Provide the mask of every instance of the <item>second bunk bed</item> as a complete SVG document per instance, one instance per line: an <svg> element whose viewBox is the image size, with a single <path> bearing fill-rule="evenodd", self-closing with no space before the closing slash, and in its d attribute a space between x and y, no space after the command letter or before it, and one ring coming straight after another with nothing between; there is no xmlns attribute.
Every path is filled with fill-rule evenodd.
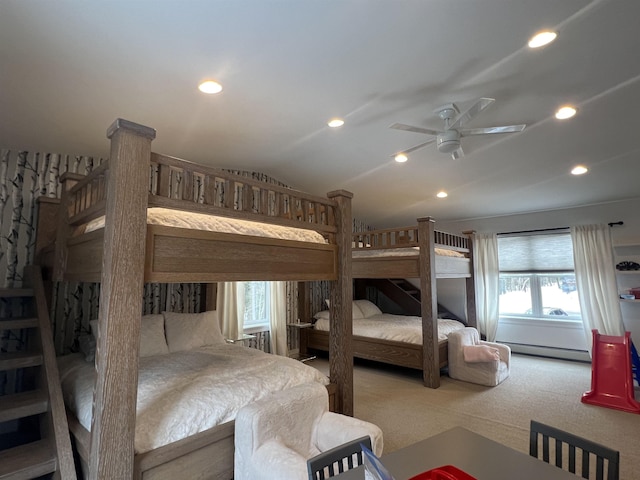
<svg viewBox="0 0 640 480"><path fill-rule="evenodd" d="M448 363L448 344L445 331L456 327L449 322L439 330L439 307L437 293L437 279L464 278L464 302L466 306L465 325L476 326L476 311L473 260L473 232L458 235L435 230L435 220L430 217L418 219L417 226L352 233L352 275L354 279L368 279L402 281L409 279L419 279L420 300L411 314L417 317L406 317L411 323L421 322L421 339L417 342L391 340L360 333L352 337L354 357L361 358L421 370L425 387L436 388L440 387L440 371ZM310 328L302 330L301 350L309 351L328 351L330 331ZM304 316L313 323L311 311ZM362 291L357 297L362 298Z"/></svg>

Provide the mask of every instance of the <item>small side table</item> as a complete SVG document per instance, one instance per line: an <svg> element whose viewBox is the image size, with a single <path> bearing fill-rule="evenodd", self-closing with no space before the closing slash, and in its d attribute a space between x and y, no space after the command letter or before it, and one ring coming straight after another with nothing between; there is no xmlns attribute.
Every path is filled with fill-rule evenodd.
<svg viewBox="0 0 640 480"><path fill-rule="evenodd" d="M247 334L243 334L237 338L233 339L225 339L227 343L228 343L237 344L235 343L246 345L245 341L246 342L251 341L249 340L253 339L257 337L255 335Z"/></svg>
<svg viewBox="0 0 640 480"><path fill-rule="evenodd" d="M293 323L288 323L287 326L293 329L298 329L298 342L300 346L300 330L305 328L309 328L313 327L313 324L308 322L297 322ZM304 363L305 362L315 359L316 355L302 354L300 352L296 352L289 355L289 357L295 359Z"/></svg>

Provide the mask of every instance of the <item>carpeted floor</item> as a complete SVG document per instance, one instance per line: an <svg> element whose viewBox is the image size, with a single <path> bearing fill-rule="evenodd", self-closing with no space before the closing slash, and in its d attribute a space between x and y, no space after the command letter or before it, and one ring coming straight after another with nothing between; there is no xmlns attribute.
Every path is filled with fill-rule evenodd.
<svg viewBox="0 0 640 480"><path fill-rule="evenodd" d="M640 415L584 404L580 400L583 393L591 388L591 364L513 354L510 377L498 387L485 387L458 381L443 375L440 389L423 388L419 372L366 362L356 361L354 372L354 416L378 424L383 429L385 449L387 453L456 426L462 426L515 449L528 453L529 421L534 419L591 439L620 451L621 455L620 480L640 480ZM318 359L308 363L328 374L328 360Z"/></svg>

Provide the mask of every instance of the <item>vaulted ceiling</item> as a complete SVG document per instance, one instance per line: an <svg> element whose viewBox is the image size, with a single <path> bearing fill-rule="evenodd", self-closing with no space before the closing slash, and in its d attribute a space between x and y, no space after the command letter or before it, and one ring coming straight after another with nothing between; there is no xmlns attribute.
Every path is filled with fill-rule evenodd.
<svg viewBox="0 0 640 480"><path fill-rule="evenodd" d="M640 122L635 112L640 104L640 3L636 0L231 0L227 1L119 0L1 0L0 5L0 148L107 157L106 128L118 117L157 128L154 151L210 165L264 172L298 189L320 194L340 188L354 192L353 211L356 217L378 227L407 225L428 214L439 220L455 220L568 207L613 201L640 196ZM388 128L396 122L437 130L444 126L434 110L452 101L463 111L482 96L496 101L465 126L471 128L509 124L528 124L524 132L461 138L465 155L456 161L430 144L410 154L407 163L397 164L391 155L434 138L427 135ZM554 43L535 50L527 47L528 38L544 28L559 33ZM196 90L199 81L214 77L224 88L220 94L208 96ZM568 102L578 108L576 117L562 122L554 118L555 109ZM333 116L345 119L343 127L333 130L325 124ZM590 169L586 175L572 176L569 170L578 163ZM434 196L442 189L450 195L442 200Z"/></svg>

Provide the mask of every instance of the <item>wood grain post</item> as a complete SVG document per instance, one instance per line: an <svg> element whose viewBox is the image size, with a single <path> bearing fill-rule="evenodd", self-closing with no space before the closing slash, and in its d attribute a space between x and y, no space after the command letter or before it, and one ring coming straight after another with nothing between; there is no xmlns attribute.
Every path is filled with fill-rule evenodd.
<svg viewBox="0 0 640 480"><path fill-rule="evenodd" d="M336 224L337 228L336 241L338 248L338 278L331 284L330 299L330 332L329 347L330 381L337 384L336 407L338 412L347 415L353 415L353 355L352 332L352 302L353 298L351 242L352 234L352 219L351 200L354 194L341 190L328 193L327 197L337 202L336 215Z"/></svg>
<svg viewBox="0 0 640 480"><path fill-rule="evenodd" d="M76 174L65 173L60 178L61 185L60 214L61 218L56 219L58 220L56 235L55 248L52 278L54 282L59 282L63 280L63 276L66 269L66 265L68 252L67 247L67 241L71 233L71 228L69 224L70 212L70 203L69 190L79 181L80 177Z"/></svg>
<svg viewBox="0 0 640 480"><path fill-rule="evenodd" d="M421 308L423 343L423 381L425 386L437 389L440 385L440 377L437 315L438 311L437 302L437 289L436 280L434 240L435 221L432 217L418 218L418 239L420 254L419 264L421 295Z"/></svg>
<svg viewBox="0 0 640 480"><path fill-rule="evenodd" d="M133 477L140 325L142 313L146 224L151 146L151 142L155 137L156 130L118 118L108 130L107 136L111 141L105 214L104 248L100 298L99 327L96 356L97 379L94 390L89 467L89 479L129 479Z"/></svg>
<svg viewBox="0 0 640 480"><path fill-rule="evenodd" d="M476 301L475 282L474 251L473 253L475 235L475 231L465 231L462 232L468 236L468 242L470 265L470 276L465 279L466 295L466 299L467 323L469 326L477 328L477 314Z"/></svg>

